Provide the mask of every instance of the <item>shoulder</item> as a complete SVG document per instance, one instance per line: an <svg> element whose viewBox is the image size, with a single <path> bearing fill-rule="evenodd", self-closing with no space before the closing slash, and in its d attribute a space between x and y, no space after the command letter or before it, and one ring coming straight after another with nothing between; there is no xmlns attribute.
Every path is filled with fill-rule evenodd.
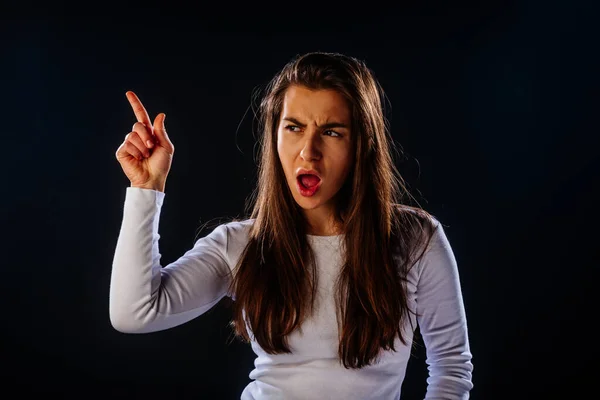
<svg viewBox="0 0 600 400"><path fill-rule="evenodd" d="M249 236L250 230L253 225L254 219L239 219L235 218L227 221L219 220L221 221L212 221L207 223L200 229L209 232L207 236L217 236L221 237L229 243L234 242L246 241Z"/></svg>
<svg viewBox="0 0 600 400"><path fill-rule="evenodd" d="M224 222L223 219L216 220L212 220L202 225L198 230L195 242L201 244L209 242L215 243L224 248L226 252L235 251L237 247L244 246L248 241L250 230L254 221L253 219L240 219L234 218Z"/></svg>
<svg viewBox="0 0 600 400"><path fill-rule="evenodd" d="M424 234L430 237L441 227L441 223L435 216L424 209L402 204L395 204L395 210L398 223L402 227L404 231L410 231L418 236Z"/></svg>
<svg viewBox="0 0 600 400"><path fill-rule="evenodd" d="M199 232L204 232L204 234L198 233L195 240L194 249L201 249L205 250L209 248L219 253L231 266L235 265L249 242L250 234L250 230L253 225L254 219L226 218L228 219L218 218L205 223L199 228Z"/></svg>
<svg viewBox="0 0 600 400"><path fill-rule="evenodd" d="M220 224L228 231L230 235L238 236L236 235L247 235L254 223L255 219L235 219L228 222Z"/></svg>
<svg viewBox="0 0 600 400"><path fill-rule="evenodd" d="M227 236L227 252L228 254L235 264L241 255L248 243L250 238L251 229L254 223L255 219L235 219L225 223L223 223L218 227L224 230Z"/></svg>
<svg viewBox="0 0 600 400"><path fill-rule="evenodd" d="M420 261L431 248L435 242L442 225L440 221L433 215L424 209L402 204L395 204L394 210L396 214L395 217L395 227L394 232L395 242L400 248L400 252L412 264Z"/></svg>

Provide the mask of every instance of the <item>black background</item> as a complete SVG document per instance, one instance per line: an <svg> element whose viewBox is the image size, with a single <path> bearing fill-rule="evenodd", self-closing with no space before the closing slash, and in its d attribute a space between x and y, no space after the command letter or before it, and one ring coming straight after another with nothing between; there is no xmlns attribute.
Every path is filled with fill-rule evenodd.
<svg viewBox="0 0 600 400"><path fill-rule="evenodd" d="M444 222L459 265L474 364L472 399L582 398L597 355L595 325L597 314L591 305L597 296L597 226L594 221L598 170L598 51L597 6L584 2L498 1L437 6L411 5L344 14L350 6L329 12L303 3L271 8L271 15L222 4L221 12L197 11L170 13L155 5L132 10L131 16L92 7L76 17L36 17L7 12L1 21L2 171L2 354L4 387L81 398L96 394L170 398L236 399L248 382L254 358L251 348L238 342L229 344L228 311L220 304L196 320L168 331L142 335L124 335L111 328L108 316L109 277L127 182L113 154L135 121L124 92L135 90L152 116L165 111L167 128L176 149L161 216L160 245L163 266L190 248L207 220L240 216L256 179L250 106L252 91L264 84L295 54L318 50L342 52L365 60L381 81L392 107L390 118L393 136L405 152L397 165L421 205ZM423 354L414 354L404 384L403 399L424 398L426 371Z"/></svg>

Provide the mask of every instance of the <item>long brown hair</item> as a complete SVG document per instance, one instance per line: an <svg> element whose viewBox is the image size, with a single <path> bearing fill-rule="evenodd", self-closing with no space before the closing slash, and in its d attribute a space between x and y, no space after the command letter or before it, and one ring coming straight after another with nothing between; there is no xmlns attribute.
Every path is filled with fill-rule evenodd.
<svg viewBox="0 0 600 400"><path fill-rule="evenodd" d="M401 197L410 194L394 163L393 152L396 148L389 132L388 120L384 115L384 97L382 88L363 61L337 53L314 52L299 56L290 61L268 84L258 110L261 136L257 186L252 195L253 203L250 218L254 220L250 230L248 243L235 267L229 291L234 294L232 327L236 336L247 342L251 340L246 323L258 344L269 354L290 353L287 337L313 312L318 278L314 254L308 242L306 221L289 188L277 152L277 128L281 116L284 93L290 85L302 85L311 89L335 89L346 98L351 108L353 141L356 161L345 183L336 196L338 218L342 223L344 237L345 259L335 286L339 337L339 357L345 368L360 368L376 360L382 349L393 349L396 335L406 345L402 327L408 316L406 277L408 271L422 255L416 256L417 250L432 234L431 215L420 208L400 204Z"/></svg>

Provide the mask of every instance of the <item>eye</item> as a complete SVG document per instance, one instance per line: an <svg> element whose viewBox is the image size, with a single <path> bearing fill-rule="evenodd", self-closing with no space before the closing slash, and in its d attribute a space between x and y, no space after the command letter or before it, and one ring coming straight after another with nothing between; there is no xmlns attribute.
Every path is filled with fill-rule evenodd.
<svg viewBox="0 0 600 400"><path fill-rule="evenodd" d="M293 132L297 132L296 128L297 129L299 129L299 127L294 125L289 125L285 126L285 129Z"/></svg>
<svg viewBox="0 0 600 400"><path fill-rule="evenodd" d="M324 132L326 133L324 134L331 134L336 135L332 137L341 137L341 134L338 133L332 130L328 130Z"/></svg>

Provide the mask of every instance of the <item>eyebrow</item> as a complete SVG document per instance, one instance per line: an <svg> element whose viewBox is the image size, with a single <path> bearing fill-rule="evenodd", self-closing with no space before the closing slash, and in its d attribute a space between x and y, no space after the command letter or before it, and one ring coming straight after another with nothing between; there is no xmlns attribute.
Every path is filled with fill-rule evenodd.
<svg viewBox="0 0 600 400"><path fill-rule="evenodd" d="M345 124L338 122L331 122L319 126L320 128L325 129L338 128L342 128L349 129L349 127ZM307 126L306 125L300 122L295 118L291 117L286 117L282 120L290 122L296 125L303 127Z"/></svg>

